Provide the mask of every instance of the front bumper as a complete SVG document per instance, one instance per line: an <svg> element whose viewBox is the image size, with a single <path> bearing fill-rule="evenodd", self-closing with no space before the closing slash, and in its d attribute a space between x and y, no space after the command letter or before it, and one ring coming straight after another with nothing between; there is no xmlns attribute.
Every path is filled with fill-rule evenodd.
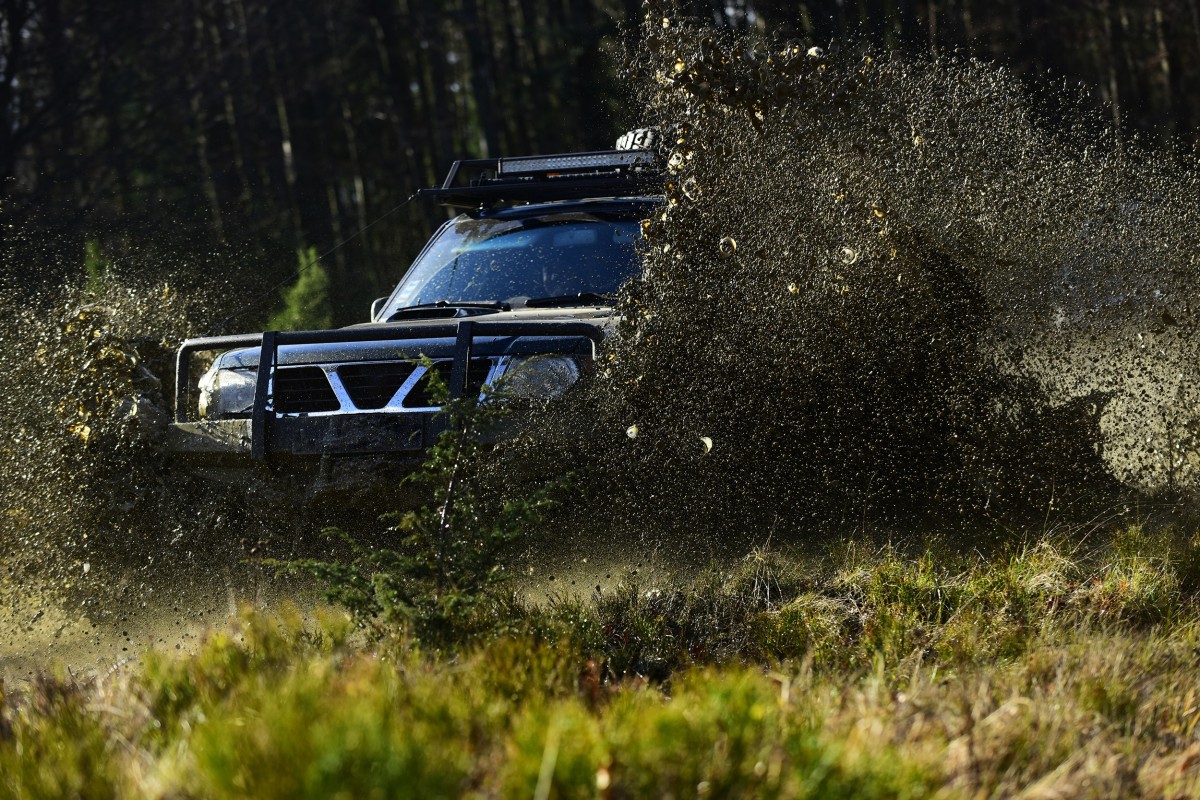
<svg viewBox="0 0 1200 800"><path fill-rule="evenodd" d="M301 503L307 507L326 505L338 508L374 508L379 511L415 505L417 500L406 498L405 477L418 467L445 427L443 418L432 414L368 415L278 419L272 429L272 452L269 459L252 459L251 419L206 420L171 424L167 431L167 446L187 467L189 471L207 480L253 490L284 504Z"/></svg>
<svg viewBox="0 0 1200 800"><path fill-rule="evenodd" d="M604 334L599 324L566 320L479 321L466 319L435 324L378 326L330 331L272 332L251 336L212 337L188 340L180 348L177 361L176 418L168 432L168 449L197 462L269 461L273 459L356 456L389 456L398 461L419 460L445 429L446 419L435 411L307 415L275 413L271 389L275 367L280 364L280 348L363 343L439 343L444 356L453 356L448 390L452 399L462 397L468 386L467 367L473 357L535 352L576 353L583 347L593 350ZM190 359L196 352L255 346L258 352L255 400L250 418L210 420L188 420L191 403Z"/></svg>
<svg viewBox="0 0 1200 800"><path fill-rule="evenodd" d="M346 416L284 417L275 419L271 426L271 451L296 456L355 455L390 453L419 455L433 445L445 427L444 422L432 414L375 415L358 414ZM172 452L202 457L250 457L253 449L252 419L224 419L172 423L168 430L167 447Z"/></svg>

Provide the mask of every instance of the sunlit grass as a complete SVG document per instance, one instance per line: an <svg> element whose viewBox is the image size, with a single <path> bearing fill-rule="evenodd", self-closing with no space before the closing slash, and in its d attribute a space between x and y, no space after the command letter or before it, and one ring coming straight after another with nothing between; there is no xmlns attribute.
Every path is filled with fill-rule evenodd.
<svg viewBox="0 0 1200 800"><path fill-rule="evenodd" d="M492 797L1009 797L1200 797L1200 630L1193 562L1196 538L1178 531L1131 528L1090 549L1053 537L990 555L850 547L831 560L760 550L727 569L712 568L684 586L625 585L606 594L533 606L509 597L483 602L471 630L486 630L452 650L427 650L404 632L366 643L341 611L259 613L250 608L191 655L150 653L137 666L93 682L65 675L7 687L0 716L0 796L301 797L359 796Z"/></svg>

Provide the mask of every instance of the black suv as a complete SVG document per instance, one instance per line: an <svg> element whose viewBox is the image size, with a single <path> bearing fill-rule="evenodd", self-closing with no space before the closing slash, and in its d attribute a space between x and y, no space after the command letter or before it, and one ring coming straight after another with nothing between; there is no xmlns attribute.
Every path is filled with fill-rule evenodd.
<svg viewBox="0 0 1200 800"><path fill-rule="evenodd" d="M445 425L430 389L432 371L440 374L452 397L477 395L499 386L509 398L546 399L563 392L592 368L596 347L614 323L613 304L618 288L639 269L636 246L641 224L660 202L661 172L653 150L621 149L609 151L455 162L443 185L419 194L464 212L440 227L388 298L376 300L368 323L327 331L278 332L190 339L179 348L175 416L169 435L171 450L214 466L245 466L249 464L370 458L412 464L432 445ZM193 353L222 350L193 387L190 376Z"/></svg>

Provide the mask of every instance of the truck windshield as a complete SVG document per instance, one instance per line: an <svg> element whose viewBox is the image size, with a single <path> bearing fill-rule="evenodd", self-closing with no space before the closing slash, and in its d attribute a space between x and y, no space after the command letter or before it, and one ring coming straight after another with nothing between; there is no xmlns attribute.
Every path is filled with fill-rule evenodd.
<svg viewBox="0 0 1200 800"><path fill-rule="evenodd" d="M448 224L407 273L388 307L388 313L417 305L494 302L518 307L533 299L581 294L591 295L615 293L637 270L636 240L640 232L640 221L629 217L579 213L565 213L520 219L476 219L463 216Z"/></svg>

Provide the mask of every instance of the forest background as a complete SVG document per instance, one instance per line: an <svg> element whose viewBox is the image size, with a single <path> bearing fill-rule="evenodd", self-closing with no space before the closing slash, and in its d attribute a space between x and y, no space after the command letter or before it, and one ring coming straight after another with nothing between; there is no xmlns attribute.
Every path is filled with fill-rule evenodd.
<svg viewBox="0 0 1200 800"><path fill-rule="evenodd" d="M438 183L454 158L602 149L639 120L620 75L622 42L644 13L638 0L297 0L161 0L143 5L92 0L1 0L0 16L0 282L25 294L79 280L96 263L132 265L145 280L221 287L225 296L265 297L232 326L255 329L281 306L273 287L292 278L299 253L323 253L333 322L361 322L373 297L389 291L444 213L421 202L397 207L417 189ZM1005 65L1046 102L1082 86L1120 131L1145 137L1166 152L1192 152L1200 129L1200 6L1196 0L817 0L813 2L689 0L690 14L738 29L757 29L825 48L864 41L884 49L972 55Z"/></svg>

